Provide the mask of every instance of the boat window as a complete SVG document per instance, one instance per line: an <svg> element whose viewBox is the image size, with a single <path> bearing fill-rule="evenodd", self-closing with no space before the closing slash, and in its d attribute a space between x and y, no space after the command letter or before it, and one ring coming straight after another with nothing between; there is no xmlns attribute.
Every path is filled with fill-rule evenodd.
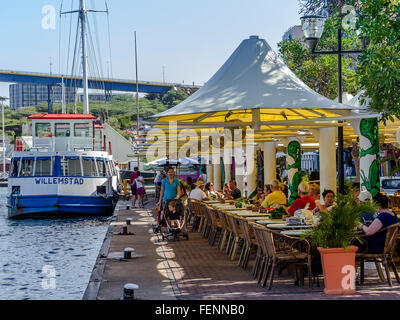
<svg viewBox="0 0 400 320"><path fill-rule="evenodd" d="M64 159L64 165L63 169L64 176L82 176L80 160L80 158L75 156L65 156Z"/></svg>
<svg viewBox="0 0 400 320"><path fill-rule="evenodd" d="M108 160L108 164L109 170L111 176L115 175L115 170L113 166L113 164L111 160Z"/></svg>
<svg viewBox="0 0 400 320"><path fill-rule="evenodd" d="M82 157L83 175L86 176L98 176L96 168L95 159L91 157Z"/></svg>
<svg viewBox="0 0 400 320"><path fill-rule="evenodd" d="M74 133L75 137L89 137L89 127L90 129L89 123L76 123L74 126Z"/></svg>
<svg viewBox="0 0 400 320"><path fill-rule="evenodd" d="M52 172L51 172L53 162L51 157L37 157L36 159L35 172L35 176L51 176Z"/></svg>
<svg viewBox="0 0 400 320"><path fill-rule="evenodd" d="M69 137L70 135L70 124L68 123L56 123L55 126L55 133L56 137Z"/></svg>
<svg viewBox="0 0 400 320"><path fill-rule="evenodd" d="M97 166L99 174L99 176L100 176L104 177L108 175L107 174L106 164L104 160L106 159L102 158L96 158Z"/></svg>
<svg viewBox="0 0 400 320"><path fill-rule="evenodd" d="M35 124L35 128L36 136L39 137L51 137L51 124L49 123L37 123Z"/></svg>
<svg viewBox="0 0 400 320"><path fill-rule="evenodd" d="M34 157L30 157L28 158L22 158L21 165L21 171L19 175L22 176L32 176L33 174Z"/></svg>
<svg viewBox="0 0 400 320"><path fill-rule="evenodd" d="M13 158L11 163L10 174L11 177L14 177L18 176L18 172L19 168L20 158Z"/></svg>

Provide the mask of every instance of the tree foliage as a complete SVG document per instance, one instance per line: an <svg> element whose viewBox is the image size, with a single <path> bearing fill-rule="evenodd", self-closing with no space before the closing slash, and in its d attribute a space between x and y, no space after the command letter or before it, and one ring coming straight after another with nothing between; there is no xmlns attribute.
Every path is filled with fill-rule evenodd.
<svg viewBox="0 0 400 320"><path fill-rule="evenodd" d="M338 65L337 56L333 55L311 55L309 48L301 41L295 39L287 41L283 41L278 44L280 55L291 70L303 81L311 88L317 92L331 99L335 99L338 94ZM357 61L355 57L351 56L342 57L343 91L355 95L359 88L356 77L355 69ZM338 21L336 16L332 16L327 20L324 31L316 50L337 50L337 37L336 33ZM346 33L343 39L343 44L344 49L352 49L358 45L359 41L355 33Z"/></svg>
<svg viewBox="0 0 400 320"><path fill-rule="evenodd" d="M362 102L368 101L370 108L374 111L381 113L384 123L387 119L394 120L393 115L400 119L400 6L400 0L299 0L301 9L301 13L306 14L323 12L331 15L338 14L344 5L350 5L354 7L357 13L357 17L355 29L359 31L369 45L358 58L359 66L355 69L359 87L363 89Z"/></svg>

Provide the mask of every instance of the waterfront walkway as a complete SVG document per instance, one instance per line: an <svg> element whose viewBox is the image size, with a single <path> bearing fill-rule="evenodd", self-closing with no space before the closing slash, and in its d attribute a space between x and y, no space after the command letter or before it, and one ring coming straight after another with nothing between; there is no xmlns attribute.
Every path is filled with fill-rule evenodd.
<svg viewBox="0 0 400 320"><path fill-rule="evenodd" d="M136 233L132 235L117 235L122 229L121 225L110 226L109 234L102 249L103 258L99 257L92 279L85 294L84 299L116 300L121 298L124 284L133 283L139 285L139 289L135 291L135 297L139 299L184 300L201 299L235 299L260 300L305 299L309 300L330 299L400 299L400 287L394 278L392 289L384 282L380 282L375 278L366 279L366 284L362 286L357 286L357 294L353 295L330 296L323 294L323 279L320 280L321 286L310 289L306 286L294 286L293 279L284 271L282 275L275 277L272 290L257 286L257 282L251 276L252 260L247 270L243 270L237 266L237 261L230 261L225 253L218 250L216 246L211 247L201 234L189 232L189 240L171 241L162 241L161 236L153 234L152 227L155 222L154 217L155 213L150 206L144 209L126 210L126 203L120 200L116 221L125 221L127 217L133 218L132 224L127 231ZM122 260L123 250L127 247L133 247L137 256L130 260ZM109 250L106 250L108 240Z"/></svg>

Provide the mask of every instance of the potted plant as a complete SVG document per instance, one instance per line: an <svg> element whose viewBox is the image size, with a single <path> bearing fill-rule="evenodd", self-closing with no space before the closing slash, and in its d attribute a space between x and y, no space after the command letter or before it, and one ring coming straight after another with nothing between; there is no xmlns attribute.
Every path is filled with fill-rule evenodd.
<svg viewBox="0 0 400 320"><path fill-rule="evenodd" d="M357 239L357 226L360 222L360 216L364 213L374 213L376 210L376 206L372 201L364 202L359 205L353 195L353 191L344 195L338 194L335 200L335 205L330 212L321 212L321 218L319 224L310 230L305 236L310 238L312 243L318 246L321 258L325 287L324 292L327 294L346 294L355 293L355 255L358 247L351 245L353 239Z"/></svg>

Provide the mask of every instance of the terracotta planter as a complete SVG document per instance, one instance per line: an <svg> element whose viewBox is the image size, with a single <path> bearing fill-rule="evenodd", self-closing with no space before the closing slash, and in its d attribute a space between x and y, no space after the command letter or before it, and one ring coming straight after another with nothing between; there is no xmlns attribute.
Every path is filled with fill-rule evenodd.
<svg viewBox="0 0 400 320"><path fill-rule="evenodd" d="M354 246L350 246L345 249L341 248L317 248L321 256L325 287L324 292L326 294L351 294L355 293L355 255L358 248Z"/></svg>

